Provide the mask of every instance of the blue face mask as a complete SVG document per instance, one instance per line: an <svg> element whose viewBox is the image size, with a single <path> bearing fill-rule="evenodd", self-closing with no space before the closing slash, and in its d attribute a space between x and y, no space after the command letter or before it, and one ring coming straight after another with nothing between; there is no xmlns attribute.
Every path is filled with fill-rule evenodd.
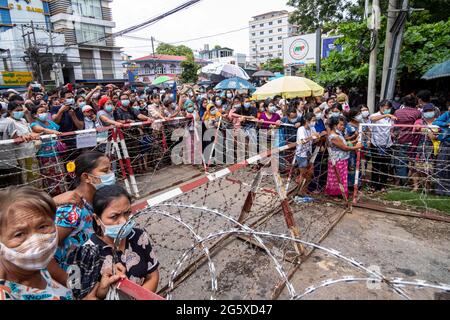
<svg viewBox="0 0 450 320"><path fill-rule="evenodd" d="M342 115L339 113L331 113L330 117L331 115L331 118L338 118Z"/></svg>
<svg viewBox="0 0 450 320"><path fill-rule="evenodd" d="M121 100L121 102L122 106L127 107L130 105L130 100Z"/></svg>
<svg viewBox="0 0 450 320"><path fill-rule="evenodd" d="M244 103L244 108L249 109L251 107L251 103Z"/></svg>
<svg viewBox="0 0 450 320"><path fill-rule="evenodd" d="M111 113L113 110L113 106L109 105L105 106L105 111L109 113Z"/></svg>
<svg viewBox="0 0 450 320"><path fill-rule="evenodd" d="M73 98L70 98L66 99L66 100L65 104L68 105L73 105L74 103L74 99Z"/></svg>
<svg viewBox="0 0 450 320"><path fill-rule="evenodd" d="M48 113L44 113L40 114L37 116L40 121L42 122L46 122L48 118Z"/></svg>
<svg viewBox="0 0 450 320"><path fill-rule="evenodd" d="M12 114L13 118L17 120L21 120L24 116L24 112L22 111L14 111Z"/></svg>
<svg viewBox="0 0 450 320"><path fill-rule="evenodd" d="M426 119L432 119L435 115L434 111L430 111L432 112L427 112L423 113L423 117Z"/></svg>
<svg viewBox="0 0 450 320"><path fill-rule="evenodd" d="M116 178L114 172L112 172L112 173L99 176L95 176L101 180L101 183L95 185L96 190L98 190L105 186L110 186L116 184Z"/></svg>
<svg viewBox="0 0 450 320"><path fill-rule="evenodd" d="M133 106L133 109L136 111L140 111L140 107L138 106Z"/></svg>
<svg viewBox="0 0 450 320"><path fill-rule="evenodd" d="M385 110L384 113L386 115L391 114L391 109L387 109L389 110Z"/></svg>
<svg viewBox="0 0 450 320"><path fill-rule="evenodd" d="M79 107L82 108L85 106L86 106L86 102L81 102L80 104L79 102Z"/></svg>
<svg viewBox="0 0 450 320"><path fill-rule="evenodd" d="M193 112L194 114L194 109L195 111L194 107L189 107L188 109L187 107L187 112L192 114Z"/></svg>
<svg viewBox="0 0 450 320"><path fill-rule="evenodd" d="M120 231L125 224L125 223L117 225L113 225L107 226L103 224L100 219L101 224L103 225L104 231L104 235L110 238L115 239L116 239L119 234ZM131 232L135 225L135 220L132 220L125 228L123 232L120 237L120 241L126 238Z"/></svg>

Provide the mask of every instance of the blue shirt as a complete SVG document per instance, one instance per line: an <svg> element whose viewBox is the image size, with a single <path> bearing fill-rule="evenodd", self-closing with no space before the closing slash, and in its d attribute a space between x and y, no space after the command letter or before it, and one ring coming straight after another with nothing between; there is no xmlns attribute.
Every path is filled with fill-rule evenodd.
<svg viewBox="0 0 450 320"><path fill-rule="evenodd" d="M320 120L317 120L315 127L316 132L320 134L321 133L325 131L326 131L326 127L324 122L321 118Z"/></svg>
<svg viewBox="0 0 450 320"><path fill-rule="evenodd" d="M57 154L56 148L57 142L57 140L53 138L49 138L44 140L43 139L41 147L37 154L38 157L55 157ZM30 125L31 128L38 126L48 129L58 131L60 127L59 125L52 121L48 120L48 125L47 125L42 122L38 120L37 120Z"/></svg>
<svg viewBox="0 0 450 320"><path fill-rule="evenodd" d="M446 112L433 122L433 125L438 126L440 127L442 131L439 135L439 141L444 142L450 142L450 130L449 126L450 122L450 112Z"/></svg>

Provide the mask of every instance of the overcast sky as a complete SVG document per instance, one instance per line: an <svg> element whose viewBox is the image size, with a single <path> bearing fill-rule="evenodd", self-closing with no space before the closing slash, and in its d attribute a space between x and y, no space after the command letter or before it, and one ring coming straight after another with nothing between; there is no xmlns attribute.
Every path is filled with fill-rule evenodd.
<svg viewBox="0 0 450 320"><path fill-rule="evenodd" d="M157 40L170 43L202 37L244 28L248 26L252 16L275 10L294 10L286 5L287 0L204 0L187 9L181 11L146 28L127 35L148 38L148 41L121 37L116 40L117 45L122 47L125 52L136 58L151 54L151 46L150 37L153 36ZM172 9L187 1L185 0L114 0L111 5L113 12L113 19L118 27L113 31L118 31L149 19ZM241 31L200 40L178 43L186 45L195 50L203 49L205 44L226 46L232 48L235 52L248 54L249 48L249 32L247 28Z"/></svg>

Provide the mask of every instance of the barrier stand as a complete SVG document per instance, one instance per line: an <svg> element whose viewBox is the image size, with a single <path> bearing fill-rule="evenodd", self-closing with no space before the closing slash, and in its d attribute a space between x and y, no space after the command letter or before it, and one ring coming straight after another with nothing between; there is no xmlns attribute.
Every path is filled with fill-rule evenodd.
<svg viewBox="0 0 450 320"><path fill-rule="evenodd" d="M122 130L119 128L117 128L117 133L116 137L118 137L119 142L122 149L124 159L128 172L131 183L131 186L134 194L136 198L140 198L139 192L134 174L133 168L132 168L130 159L124 136Z"/></svg>
<svg viewBox="0 0 450 320"><path fill-rule="evenodd" d="M262 180L262 170L259 170L255 178L252 183L251 188L247 195L246 199L243 206L239 217L237 221L240 223L242 223L250 212L253 205L254 199L256 198L256 194L259 188L259 186Z"/></svg>
<svg viewBox="0 0 450 320"><path fill-rule="evenodd" d="M307 170L304 177L301 177L301 180L298 186L298 189L297 194L300 195L303 193L303 189L305 188L306 183L308 180L310 175L313 174L314 174L314 167L315 161L320 151L321 146L319 145L318 147L317 145L310 160L308 169Z"/></svg>
<svg viewBox="0 0 450 320"><path fill-rule="evenodd" d="M357 203L358 196L359 178L360 172L361 154L361 150L360 148L357 152L357 157L355 173L354 191L353 194L353 202L352 200L353 205ZM362 130L362 126L360 123L359 128L359 137L358 142L362 144L362 134L363 134Z"/></svg>
<svg viewBox="0 0 450 320"><path fill-rule="evenodd" d="M126 189L129 194L132 194L130 186L123 162L122 156L120 150L118 143L116 128L115 127L112 131L112 137L110 137L110 139L112 138L112 149L115 150L118 161L122 176L123 176L124 182Z"/></svg>
<svg viewBox="0 0 450 320"><path fill-rule="evenodd" d="M214 140L213 144L208 160L206 170L205 172L208 173L208 169L209 169L211 163L211 159L215 150L216 146L218 142L218 134L221 126L222 120L222 115L219 119L218 125L216 131Z"/></svg>
<svg viewBox="0 0 450 320"><path fill-rule="evenodd" d="M277 192L281 202L281 205L285 220L287 226L293 238L300 239L300 232L298 227L295 222L292 211L289 205L289 201L287 195L287 189L284 188L281 177L279 171L279 166L277 161L278 157L276 157L272 154L271 164L272 172ZM297 256L302 256L306 252L302 244L295 242L294 246ZM278 156L279 154L279 150L276 150L274 153Z"/></svg>

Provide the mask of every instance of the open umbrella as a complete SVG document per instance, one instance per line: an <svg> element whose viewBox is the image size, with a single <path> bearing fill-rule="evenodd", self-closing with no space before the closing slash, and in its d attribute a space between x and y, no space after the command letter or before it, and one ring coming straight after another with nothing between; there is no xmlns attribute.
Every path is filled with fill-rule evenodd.
<svg viewBox="0 0 450 320"><path fill-rule="evenodd" d="M250 79L250 78L244 69L236 65L230 64L218 63L214 63L212 64L207 65L198 71L200 72L198 73L217 75L224 76L222 77L229 78L238 77L246 80Z"/></svg>
<svg viewBox="0 0 450 320"><path fill-rule="evenodd" d="M219 83L215 88L215 90L255 90L256 88L246 80L239 78L236 77L234 78L227 79Z"/></svg>
<svg viewBox="0 0 450 320"><path fill-rule="evenodd" d="M429 80L446 77L450 77L450 60L448 60L440 64L436 65L427 72L425 74L422 78L422 79Z"/></svg>
<svg viewBox="0 0 450 320"><path fill-rule="evenodd" d="M290 99L300 97L320 96L324 94L324 89L319 85L313 81L302 77L297 77L287 76L269 82L263 86L258 89L253 95L256 99L261 100L279 95L286 99Z"/></svg>
<svg viewBox="0 0 450 320"><path fill-rule="evenodd" d="M276 75L273 72L264 70L260 70L262 71L259 71L253 74L252 77L273 77Z"/></svg>
<svg viewBox="0 0 450 320"><path fill-rule="evenodd" d="M170 77L166 76L162 76L155 78L152 83L152 85L159 85L172 80Z"/></svg>

